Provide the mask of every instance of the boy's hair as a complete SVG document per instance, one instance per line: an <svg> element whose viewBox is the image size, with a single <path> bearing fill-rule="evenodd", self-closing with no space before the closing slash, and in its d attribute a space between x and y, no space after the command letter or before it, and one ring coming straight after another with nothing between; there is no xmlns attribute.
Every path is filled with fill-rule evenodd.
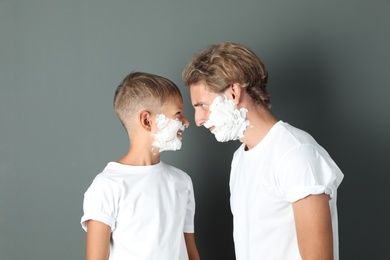
<svg viewBox="0 0 390 260"><path fill-rule="evenodd" d="M229 42L225 42L215 45L211 45L199 53L194 56L184 69L182 74L184 82L188 86L202 81L207 84L210 91L217 93L223 93L232 83L238 83L243 87L256 103L261 104L268 109L272 108L269 95L266 89L268 78L268 72L263 64L253 51L242 45Z"/></svg>
<svg viewBox="0 0 390 260"><path fill-rule="evenodd" d="M133 72L126 76L117 88L115 92L114 101L114 106L115 112L122 124L128 132L132 127L132 121L139 111L146 110L153 114L159 112L159 108L167 102L171 101L172 98L178 98L182 99L181 93L178 87L170 80L160 76L148 73L140 72Z"/></svg>

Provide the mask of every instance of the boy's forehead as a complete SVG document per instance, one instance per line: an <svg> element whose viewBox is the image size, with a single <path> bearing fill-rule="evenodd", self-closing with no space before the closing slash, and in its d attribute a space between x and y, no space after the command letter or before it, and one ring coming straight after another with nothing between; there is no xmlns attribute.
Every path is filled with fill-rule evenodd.
<svg viewBox="0 0 390 260"><path fill-rule="evenodd" d="M183 100L181 96L177 95L173 96L169 97L171 98L165 99L165 100L163 104L162 103L162 107L165 107L170 106L170 107L174 106L178 107L176 106L182 107L183 105Z"/></svg>

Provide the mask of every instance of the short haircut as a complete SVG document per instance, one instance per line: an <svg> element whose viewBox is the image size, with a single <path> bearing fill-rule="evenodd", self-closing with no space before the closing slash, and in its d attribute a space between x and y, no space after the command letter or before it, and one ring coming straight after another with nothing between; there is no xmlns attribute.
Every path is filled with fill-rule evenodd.
<svg viewBox="0 0 390 260"><path fill-rule="evenodd" d="M223 93L231 84L236 83L243 87L256 103L263 105L267 109L271 108L270 96L266 89L268 80L268 72L258 56L250 49L242 45L229 42L225 42L219 44L211 45L194 56L186 66L182 74L184 82L188 86L202 81L208 85L210 91L217 93Z"/></svg>
<svg viewBox="0 0 390 260"><path fill-rule="evenodd" d="M128 132L132 127L132 121L137 114L142 110L147 110L153 114L158 112L161 107L167 102L171 101L173 97L182 99L181 93L178 87L170 80L160 76L148 73L140 72L133 72L126 76L117 88L115 92L114 101L114 108L115 112L122 124Z"/></svg>

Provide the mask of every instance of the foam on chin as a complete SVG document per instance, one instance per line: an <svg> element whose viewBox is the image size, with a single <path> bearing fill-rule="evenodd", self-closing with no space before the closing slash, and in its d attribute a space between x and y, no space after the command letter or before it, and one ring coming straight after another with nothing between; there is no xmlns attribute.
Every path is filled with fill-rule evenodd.
<svg viewBox="0 0 390 260"><path fill-rule="evenodd" d="M185 128L181 121L177 119L172 119L168 118L163 114L158 114L156 118L157 127L159 130L157 134L151 134L154 138L153 146L159 149L160 152L165 151L175 151L181 149L182 143L181 139L177 137L178 132L179 130L184 131Z"/></svg>
<svg viewBox="0 0 390 260"><path fill-rule="evenodd" d="M236 140L244 136L244 133L247 127L251 123L246 119L246 115L248 111L246 108L236 109L234 104L232 100L228 99L225 95L220 95L215 98L213 102L210 106L210 112L209 118L204 125L206 128L215 127L212 131L216 138L220 142L226 142L232 140Z"/></svg>

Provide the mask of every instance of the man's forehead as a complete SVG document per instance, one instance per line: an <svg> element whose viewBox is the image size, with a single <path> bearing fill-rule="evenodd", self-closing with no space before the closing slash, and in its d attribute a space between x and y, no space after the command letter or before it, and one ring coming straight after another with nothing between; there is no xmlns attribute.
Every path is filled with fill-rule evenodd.
<svg viewBox="0 0 390 260"><path fill-rule="evenodd" d="M206 95L210 95L217 94L211 91L210 92L210 88L205 82L201 81L190 85L190 92L195 94Z"/></svg>

